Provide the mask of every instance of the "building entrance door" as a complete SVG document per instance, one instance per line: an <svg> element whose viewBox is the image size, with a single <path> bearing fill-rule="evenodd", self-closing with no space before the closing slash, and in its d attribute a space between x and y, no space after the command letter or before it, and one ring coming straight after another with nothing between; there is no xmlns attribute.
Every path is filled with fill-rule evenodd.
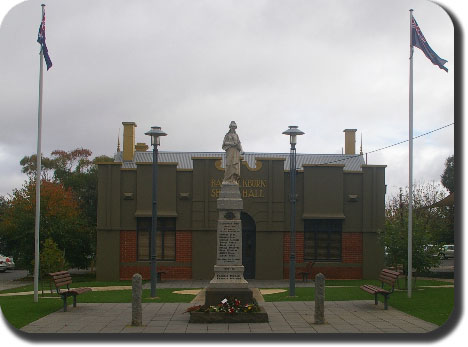
<svg viewBox="0 0 468 347"><path fill-rule="evenodd" d="M255 264L256 242L256 227L255 222L251 216L246 213L242 212L241 211L242 230L242 263L244 267L244 279L255 279Z"/></svg>

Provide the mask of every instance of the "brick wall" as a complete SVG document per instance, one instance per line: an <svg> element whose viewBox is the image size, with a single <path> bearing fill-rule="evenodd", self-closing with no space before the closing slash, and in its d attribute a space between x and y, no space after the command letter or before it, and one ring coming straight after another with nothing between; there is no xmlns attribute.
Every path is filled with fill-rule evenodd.
<svg viewBox="0 0 468 347"><path fill-rule="evenodd" d="M363 258L362 233L342 233L342 262L338 264L362 264ZM360 266L347 267L337 266L321 266L319 261L314 265L312 276L320 272L328 279L358 279L362 278L362 267ZM283 237L283 278L289 278L289 266L290 244L290 232L284 232ZM296 232L296 264L304 263L304 232ZM298 273L298 267L296 267L296 279L302 279Z"/></svg>
<svg viewBox="0 0 468 347"><path fill-rule="evenodd" d="M362 264L363 258L362 233L342 233L342 264ZM320 266L320 263L316 263L314 267L314 273L322 272L328 278L345 279L362 278L362 268L358 267ZM137 258L136 238L136 231L121 231L120 236L120 263L135 263ZM192 235L190 231L176 231L176 262L183 263L192 263ZM150 269L148 261L137 265L120 265L120 279L131 279L134 273L139 272L145 280L150 278ZM163 279L191 279L191 266L180 267L165 265L163 261L162 263L158 264L158 269L166 271L167 275L163 275ZM283 274L284 278L289 278L290 233L286 231L283 235ZM304 263L304 232L296 232L296 264ZM300 279L297 273L296 278Z"/></svg>
<svg viewBox="0 0 468 347"><path fill-rule="evenodd" d="M357 263L362 264L363 260L363 248L362 233L342 233L342 263Z"/></svg>
<svg viewBox="0 0 468 347"><path fill-rule="evenodd" d="M176 231L176 262L192 262L192 233L189 231Z"/></svg>
<svg viewBox="0 0 468 347"><path fill-rule="evenodd" d="M137 258L137 249L136 245L137 235L136 231L120 231L120 262L136 262Z"/></svg>
<svg viewBox="0 0 468 347"><path fill-rule="evenodd" d="M284 262L283 270L283 274L284 278L289 278L289 268L290 246L290 232L283 232L283 264ZM304 262L304 232L296 232L296 264ZM296 272L296 279L301 278L297 270Z"/></svg>
<svg viewBox="0 0 468 347"><path fill-rule="evenodd" d="M120 231L120 279L125 280L131 279L134 273L140 273L145 280L150 279L150 267L149 262L142 262L137 265L126 265L121 263L137 263L137 240L136 231ZM191 263L192 259L192 234L188 231L176 231L176 262L183 263ZM168 274L162 275L162 279L191 279L192 275L192 270L190 266L171 266L166 264L169 262L158 262L157 267L158 270L166 271Z"/></svg>
<svg viewBox="0 0 468 347"><path fill-rule="evenodd" d="M302 232L296 232L296 262L300 263L304 262L304 233ZM284 235L283 240L283 262L289 262L290 250L290 232L286 232L282 235Z"/></svg>

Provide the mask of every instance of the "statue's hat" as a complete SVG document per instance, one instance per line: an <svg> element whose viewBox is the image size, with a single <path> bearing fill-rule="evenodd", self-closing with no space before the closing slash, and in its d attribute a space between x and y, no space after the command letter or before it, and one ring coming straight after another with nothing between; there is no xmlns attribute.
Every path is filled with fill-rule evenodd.
<svg viewBox="0 0 468 347"><path fill-rule="evenodd" d="M233 128L237 128L237 125L235 121L231 121L230 125L229 126L230 128L235 127Z"/></svg>

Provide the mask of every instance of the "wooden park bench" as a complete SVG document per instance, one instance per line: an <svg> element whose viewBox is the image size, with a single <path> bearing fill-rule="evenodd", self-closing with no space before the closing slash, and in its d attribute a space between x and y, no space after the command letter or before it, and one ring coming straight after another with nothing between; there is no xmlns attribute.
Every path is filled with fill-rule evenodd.
<svg viewBox="0 0 468 347"><path fill-rule="evenodd" d="M83 287L81 288L70 288L69 286L72 282L71 274L67 271L59 271L61 272L49 273L55 285L57 293L62 297L63 301L63 309L65 313L67 310L67 299L69 296L73 296L73 307L76 307L76 296L86 292L92 291L92 289ZM66 286L67 290L61 288Z"/></svg>
<svg viewBox="0 0 468 347"><path fill-rule="evenodd" d="M312 269L314 265L314 262L307 262L305 269L301 269L301 271L299 271L299 273L302 277L304 283L305 282L307 281L307 278L311 277L312 273Z"/></svg>
<svg viewBox="0 0 468 347"><path fill-rule="evenodd" d="M388 308L388 296L394 292L394 286L400 274L399 272L386 269L384 269L380 272L379 279L381 282L381 287L376 286L372 285L364 285L359 288L375 296L375 305L379 304L378 303L378 294L384 295L384 309L387 310ZM387 284L390 288L388 290L383 287Z"/></svg>

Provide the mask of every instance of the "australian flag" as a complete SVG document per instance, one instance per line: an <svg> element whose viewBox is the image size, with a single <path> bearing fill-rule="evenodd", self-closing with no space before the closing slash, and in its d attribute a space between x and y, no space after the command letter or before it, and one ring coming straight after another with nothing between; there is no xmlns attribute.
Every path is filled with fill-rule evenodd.
<svg viewBox="0 0 468 347"><path fill-rule="evenodd" d="M412 16L412 46L417 47L422 50L426 57L435 65L439 66L439 68L444 70L448 73L448 69L444 65L447 61L447 60L440 58L431 48L427 42L416 21Z"/></svg>
<svg viewBox="0 0 468 347"><path fill-rule="evenodd" d="M37 42L41 45L44 58L47 66L47 70L49 70L52 66L52 62L49 56L48 51L46 44L45 27L45 13L43 10L42 20L39 28Z"/></svg>

